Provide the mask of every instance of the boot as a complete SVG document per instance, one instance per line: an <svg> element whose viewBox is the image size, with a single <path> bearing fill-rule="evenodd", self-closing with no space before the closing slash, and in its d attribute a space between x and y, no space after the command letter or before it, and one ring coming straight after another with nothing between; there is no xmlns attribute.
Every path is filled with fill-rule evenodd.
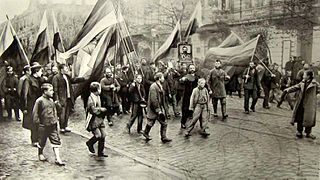
<svg viewBox="0 0 320 180"><path fill-rule="evenodd" d="M221 108L222 114L222 120L226 120L228 116L226 113L226 104L222 104Z"/></svg>
<svg viewBox="0 0 320 180"><path fill-rule="evenodd" d="M167 125L161 125L160 131L161 135L161 141L164 143L171 142L172 140L166 137Z"/></svg>
<svg viewBox="0 0 320 180"><path fill-rule="evenodd" d="M95 151L93 145L97 142L97 138L94 136L86 142L86 144L88 148L91 153L95 153Z"/></svg>
<svg viewBox="0 0 320 180"><path fill-rule="evenodd" d="M104 151L105 143L105 139L104 138L100 138L98 141L98 157L108 157L108 155L105 155L103 151Z"/></svg>
<svg viewBox="0 0 320 180"><path fill-rule="evenodd" d="M207 132L206 132L205 128L201 133L202 136L205 137L209 136L211 134Z"/></svg>
<svg viewBox="0 0 320 180"><path fill-rule="evenodd" d="M150 129L151 131L152 126L150 126L147 124L144 131L142 131L142 135L146 138L147 141L152 140L149 135Z"/></svg>

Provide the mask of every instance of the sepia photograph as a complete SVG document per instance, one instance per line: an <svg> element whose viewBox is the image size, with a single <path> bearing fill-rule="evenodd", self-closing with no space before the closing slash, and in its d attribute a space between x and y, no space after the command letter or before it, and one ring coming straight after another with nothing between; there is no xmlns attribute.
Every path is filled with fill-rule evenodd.
<svg viewBox="0 0 320 180"><path fill-rule="evenodd" d="M320 174L320 110L320 0L0 0L0 180L186 180L206 179L211 180L237 180L242 179L267 180L320 180Z"/></svg>

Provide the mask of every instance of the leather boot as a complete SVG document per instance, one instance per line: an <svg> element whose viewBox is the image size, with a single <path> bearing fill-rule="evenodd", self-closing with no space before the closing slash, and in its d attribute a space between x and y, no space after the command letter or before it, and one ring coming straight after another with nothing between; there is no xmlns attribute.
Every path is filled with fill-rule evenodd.
<svg viewBox="0 0 320 180"><path fill-rule="evenodd" d="M94 136L86 142L86 144L88 148L91 153L95 153L95 151L93 145L97 142L97 138Z"/></svg>
<svg viewBox="0 0 320 180"><path fill-rule="evenodd" d="M105 138L100 138L98 141L98 157L107 157L109 156L104 154L105 142Z"/></svg>
<svg viewBox="0 0 320 180"><path fill-rule="evenodd" d="M161 135L161 141L164 143L171 142L172 140L166 137L167 125L161 125L160 131Z"/></svg>
<svg viewBox="0 0 320 180"><path fill-rule="evenodd" d="M152 126L151 126L147 124L144 131L142 131L142 135L146 138L147 141L152 140L149 135L150 129L151 131Z"/></svg>

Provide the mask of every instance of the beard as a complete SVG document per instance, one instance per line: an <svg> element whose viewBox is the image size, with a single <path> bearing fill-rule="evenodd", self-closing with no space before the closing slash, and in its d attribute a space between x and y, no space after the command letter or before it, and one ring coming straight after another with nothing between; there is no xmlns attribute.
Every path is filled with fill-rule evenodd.
<svg viewBox="0 0 320 180"><path fill-rule="evenodd" d="M196 72L194 70L190 70L189 73L190 74L192 74Z"/></svg>

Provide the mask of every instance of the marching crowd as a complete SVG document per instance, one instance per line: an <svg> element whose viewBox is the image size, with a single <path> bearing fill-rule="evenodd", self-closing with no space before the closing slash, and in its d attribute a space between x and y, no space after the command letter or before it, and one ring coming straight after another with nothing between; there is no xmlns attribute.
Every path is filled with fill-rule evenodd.
<svg viewBox="0 0 320 180"><path fill-rule="evenodd" d="M125 128L128 134L137 118L137 132L143 135L147 141L151 140L149 132L157 120L160 124L160 130L161 142L166 143L173 141L166 136L167 129L167 119L171 119L170 108L172 108L173 116L181 118L181 128L185 130L184 136L188 138L196 123L200 120L201 134L204 138L210 135L207 124L212 113L214 117L218 117L218 103L220 102L222 118L223 122L228 118L226 97L230 87L232 79L238 82L237 88L231 87L238 90L240 98L244 93L244 112L250 115L250 110L255 113L255 107L262 90L264 95L263 108L270 109L269 103L276 101L279 108L284 101L288 102L293 112L292 125L297 122L297 137L302 138L303 127L307 138L315 139L316 137L311 134L311 130L315 125L316 120L317 102L316 98L320 91L319 83L314 79L319 71L313 69L307 64L296 65L293 58L286 64L284 76L280 71L278 64L258 63L250 62L249 66L244 71L240 78L230 78L222 68L221 60L215 60L215 66L208 75L199 75L199 71L194 64L178 64L176 69L172 64L166 64L160 61L156 64L152 62L148 64L145 58L141 60L141 66L136 69L128 65L106 68L104 75L99 82L91 82L87 90L91 92L83 96L86 113L86 129L94 134L86 144L90 152L95 153L94 144L98 142L98 157L107 157L104 153L106 119L109 126L114 125L112 115L131 114L130 118ZM69 116L72 111L75 99L73 84L88 81L87 77L77 78L71 78L69 66L64 64L54 65L45 70L39 63L35 62L29 66L25 66L21 77L16 76L11 66L6 66L7 74L2 83L1 87L5 95L4 99L8 119L12 119L12 110L14 110L16 120L21 121L19 111L23 111L23 119L22 126L31 131L31 141L33 146L38 147L38 154L41 161L47 160L43 154L47 138L49 138L56 156L56 165L65 165L58 154L61 143L59 134L71 132L68 123ZM2 102L0 108L0 116L3 120ZM146 124L143 129L144 114L146 114ZM253 99L249 108L250 96ZM214 107L211 113L210 102ZM181 110L177 106L181 101Z"/></svg>

